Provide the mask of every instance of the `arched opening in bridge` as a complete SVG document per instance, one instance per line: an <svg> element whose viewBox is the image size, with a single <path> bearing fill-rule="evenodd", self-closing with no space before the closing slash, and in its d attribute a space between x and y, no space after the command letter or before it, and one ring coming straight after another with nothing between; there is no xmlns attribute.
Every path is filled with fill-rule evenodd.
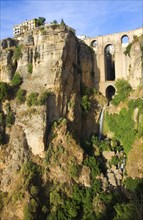
<svg viewBox="0 0 143 220"><path fill-rule="evenodd" d="M121 44L123 45L124 44L128 44L129 42L129 37L127 35L123 35L121 38Z"/></svg>
<svg viewBox="0 0 143 220"><path fill-rule="evenodd" d="M114 95L115 95L115 88L114 87L110 85L110 87L109 85L106 89L106 98L109 100L107 101L111 101L112 100Z"/></svg>
<svg viewBox="0 0 143 220"><path fill-rule="evenodd" d="M104 51L105 65L105 80L107 81L111 81L115 80L115 66L114 55L115 57L114 50L114 46L111 44L110 44L106 46Z"/></svg>
<svg viewBox="0 0 143 220"><path fill-rule="evenodd" d="M94 48L98 47L97 46L97 40L93 40L91 43L91 46Z"/></svg>

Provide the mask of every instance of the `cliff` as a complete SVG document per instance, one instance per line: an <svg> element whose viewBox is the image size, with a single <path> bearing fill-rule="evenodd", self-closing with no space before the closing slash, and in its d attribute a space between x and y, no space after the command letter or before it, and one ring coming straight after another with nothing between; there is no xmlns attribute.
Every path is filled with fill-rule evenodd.
<svg viewBox="0 0 143 220"><path fill-rule="evenodd" d="M93 79L95 76L93 72L93 52L87 45L77 39L72 31L65 26L54 25L46 27L45 29L40 29L34 30L32 34L28 33L20 41L10 39L13 44L7 44L7 49L4 43L2 43L4 49L1 50L1 62L0 79L4 82L10 83L15 72L19 73L22 78L22 83L20 88L26 91L27 96L31 93L36 91L39 95L48 90L49 94L46 106L42 107L36 107L36 112L29 116L28 111L29 108L25 104L19 105L12 101L11 102L12 111L15 112L16 119L15 124L20 125L25 132L28 144L32 149L33 153L38 154L42 153L44 150L44 137L47 138L48 131L52 122L62 117L67 117L71 125L80 137L82 132L81 129L82 126L81 121L82 114L80 104L82 87L93 88ZM19 53L19 57L14 57ZM74 106L70 109L70 104ZM38 112L38 118L37 115L37 110Z"/></svg>

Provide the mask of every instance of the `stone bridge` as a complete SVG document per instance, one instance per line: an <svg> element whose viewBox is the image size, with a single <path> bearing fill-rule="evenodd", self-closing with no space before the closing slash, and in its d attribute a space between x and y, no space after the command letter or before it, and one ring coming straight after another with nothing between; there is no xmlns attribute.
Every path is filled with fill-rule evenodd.
<svg viewBox="0 0 143 220"><path fill-rule="evenodd" d="M141 57L138 56L139 52L139 47L134 49L135 50L131 57L127 56L125 56L124 52L128 44L133 41L133 36L140 36L143 32L143 28L139 28L134 30L102 36L98 36L91 38L86 37L83 39L86 44L91 47L92 47L95 53L94 60L94 71L96 75L95 80L95 87L103 94L110 99L115 92L115 90L114 86L117 79L122 78L128 80L132 87L135 88L140 84L140 81L142 76L141 61ZM139 57L137 62L136 62L137 57ZM137 63L138 62L138 65L136 65Z"/></svg>

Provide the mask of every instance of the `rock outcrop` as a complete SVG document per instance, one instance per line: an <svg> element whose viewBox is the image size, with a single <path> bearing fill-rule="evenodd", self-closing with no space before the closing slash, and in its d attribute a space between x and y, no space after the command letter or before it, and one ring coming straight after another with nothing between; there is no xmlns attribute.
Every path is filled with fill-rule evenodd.
<svg viewBox="0 0 143 220"><path fill-rule="evenodd" d="M21 167L25 161L27 161L30 155L31 154L29 149L28 148L25 132L24 132L22 127L17 125L14 125L10 134L10 140L8 146L4 146L0 153L1 162L0 171L1 180L0 181L0 186L1 190L5 191L9 191L8 190L12 182L15 177L17 171L18 172L21 168Z"/></svg>

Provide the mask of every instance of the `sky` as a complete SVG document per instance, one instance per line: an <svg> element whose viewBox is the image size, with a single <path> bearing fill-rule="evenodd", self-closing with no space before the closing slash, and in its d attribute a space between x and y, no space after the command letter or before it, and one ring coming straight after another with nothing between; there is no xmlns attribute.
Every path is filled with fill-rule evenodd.
<svg viewBox="0 0 143 220"><path fill-rule="evenodd" d="M12 29L14 25L18 24L27 20L40 17L45 17L48 24L54 20L60 22L63 17L65 23L76 30L76 36L85 35L89 37L94 37L94 36L110 34L118 32L122 32L138 28L143 27L143 0L0 0L0 40L9 37L13 37Z"/></svg>

